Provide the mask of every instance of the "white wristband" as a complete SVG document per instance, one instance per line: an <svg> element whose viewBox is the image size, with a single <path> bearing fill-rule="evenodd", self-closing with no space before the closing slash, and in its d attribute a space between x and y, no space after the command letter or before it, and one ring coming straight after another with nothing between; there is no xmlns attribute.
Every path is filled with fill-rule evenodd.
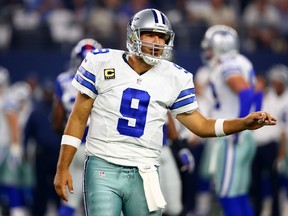
<svg viewBox="0 0 288 216"><path fill-rule="evenodd" d="M80 145L82 141L80 139L73 136L68 135L64 135L62 136L61 145L63 145L63 144L72 146L78 149L78 148Z"/></svg>
<svg viewBox="0 0 288 216"><path fill-rule="evenodd" d="M224 132L223 127L225 119L217 119L214 126L215 130L215 135L218 137L226 136L226 134Z"/></svg>

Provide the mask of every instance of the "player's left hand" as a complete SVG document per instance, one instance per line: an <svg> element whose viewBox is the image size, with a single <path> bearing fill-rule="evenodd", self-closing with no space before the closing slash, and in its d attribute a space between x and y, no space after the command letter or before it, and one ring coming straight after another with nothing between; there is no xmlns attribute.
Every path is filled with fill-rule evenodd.
<svg viewBox="0 0 288 216"><path fill-rule="evenodd" d="M272 117L269 113L261 111L262 112L253 112L248 115L244 118L244 124L246 128L246 129L250 130L254 130L260 128L264 126L269 125L271 126L276 125L277 121L274 117Z"/></svg>

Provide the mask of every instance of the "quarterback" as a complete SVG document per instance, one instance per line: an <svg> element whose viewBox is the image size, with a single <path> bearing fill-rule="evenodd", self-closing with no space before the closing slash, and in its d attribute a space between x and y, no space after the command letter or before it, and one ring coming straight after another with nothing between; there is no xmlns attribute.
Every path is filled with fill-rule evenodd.
<svg viewBox="0 0 288 216"><path fill-rule="evenodd" d="M81 142L89 115L90 121L86 142L86 155L83 186L86 215L108 215L113 216L120 215L122 211L125 216L161 215L166 203L160 190L158 174L159 158L162 146L163 134L163 126L166 120L168 110L185 126L194 133L202 137L222 136L248 129L252 130L260 128L265 125L275 125L277 120L265 112L254 112L243 118L227 120L221 119L206 119L198 110L198 106L195 94L192 74L181 67L169 61L173 46L174 36L169 20L163 13L155 9L145 9L135 14L127 25L127 45L128 51L109 49L98 49L88 53L77 71L72 83L78 90L74 106L65 128L54 183L57 194L64 200L68 202L66 188L73 194L73 186L69 166Z"/></svg>

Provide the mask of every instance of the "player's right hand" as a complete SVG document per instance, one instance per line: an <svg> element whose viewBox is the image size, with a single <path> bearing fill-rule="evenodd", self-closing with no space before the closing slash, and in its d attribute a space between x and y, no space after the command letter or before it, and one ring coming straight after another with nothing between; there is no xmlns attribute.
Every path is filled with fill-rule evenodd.
<svg viewBox="0 0 288 216"><path fill-rule="evenodd" d="M245 129L252 130L258 129L264 126L269 125L276 125L277 121L274 117L272 117L269 113L261 111L262 112L253 112L248 115L243 119L244 121Z"/></svg>
<svg viewBox="0 0 288 216"><path fill-rule="evenodd" d="M56 192L61 199L67 202L68 202L67 192L66 191L66 186L68 190L72 195L74 192L73 187L71 173L70 175L69 169L59 169L58 167L54 180L54 185Z"/></svg>

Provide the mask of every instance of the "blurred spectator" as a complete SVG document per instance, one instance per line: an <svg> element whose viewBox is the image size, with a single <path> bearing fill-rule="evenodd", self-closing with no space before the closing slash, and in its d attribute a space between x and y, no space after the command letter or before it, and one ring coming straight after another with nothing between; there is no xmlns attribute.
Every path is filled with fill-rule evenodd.
<svg viewBox="0 0 288 216"><path fill-rule="evenodd" d="M212 0L210 1L201 2L197 1L190 1L188 5L190 19L200 19L204 21L208 27L219 24L227 25L233 27L234 29L237 25L237 17L235 7L225 2L225 0Z"/></svg>
<svg viewBox="0 0 288 216"><path fill-rule="evenodd" d="M121 7L122 0L100 0L89 12L86 23L84 24L86 36L92 38L96 37L104 44L110 45L108 46L116 48L118 46L119 42L119 37L115 36L115 35L118 31L117 24L116 26L117 20L117 15L120 5ZM125 30L126 32L126 28L125 26Z"/></svg>
<svg viewBox="0 0 288 216"><path fill-rule="evenodd" d="M282 42L280 35L279 37L281 20L280 14L276 7L267 0L255 0L250 3L247 6L244 10L242 19L243 23L245 38L244 45L244 49L248 51L253 52L257 50L273 52L283 52L285 47Z"/></svg>
<svg viewBox="0 0 288 216"><path fill-rule="evenodd" d="M5 50L9 48L10 46L12 34L12 30L11 26L8 21L6 17L4 16L2 16L2 11L0 8L0 50Z"/></svg>
<svg viewBox="0 0 288 216"><path fill-rule="evenodd" d="M117 19L117 23L119 30L118 34L119 40L120 42L121 40L122 44L119 44L119 48L121 49L126 48L126 43L122 43L124 42L122 41L126 41L127 31L127 22L128 24L130 18L137 12L146 8L153 8L154 6L151 2L150 0L128 0L123 3L123 5L121 5Z"/></svg>
<svg viewBox="0 0 288 216"><path fill-rule="evenodd" d="M278 11L279 9L280 17L280 21L279 28L280 26L280 31L283 37L285 38L287 44L288 40L288 21L287 23L288 17L288 1L286 0L277 0L276 4ZM288 50L287 46L286 49L287 50Z"/></svg>
<svg viewBox="0 0 288 216"><path fill-rule="evenodd" d="M51 32L51 34L53 41L57 44L62 45L65 50L66 46L69 51L72 45L73 45L83 37L84 33L83 27L81 22L77 22L77 20L73 13L69 10L65 8L58 8L51 11L51 12L47 18L48 25Z"/></svg>
<svg viewBox="0 0 288 216"><path fill-rule="evenodd" d="M191 12L189 6L189 0L176 0L175 4L166 9L166 13L168 17L171 21L172 26L177 35L175 39L175 47L182 50L189 50L192 48L199 48L199 42L202 38L202 36L206 30L206 26L204 21L195 17L191 17ZM198 3L194 5L192 9L201 10L202 4Z"/></svg>

